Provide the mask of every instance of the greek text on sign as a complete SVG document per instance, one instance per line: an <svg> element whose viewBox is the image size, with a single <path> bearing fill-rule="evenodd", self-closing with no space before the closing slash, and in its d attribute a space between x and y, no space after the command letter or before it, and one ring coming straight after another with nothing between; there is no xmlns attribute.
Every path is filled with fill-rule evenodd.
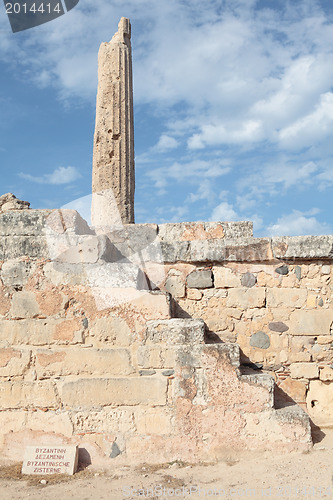
<svg viewBox="0 0 333 500"><path fill-rule="evenodd" d="M22 474L39 474L43 475L52 474L65 474L72 475L76 472L78 464L78 446L46 446L30 446L26 447L22 469Z"/></svg>

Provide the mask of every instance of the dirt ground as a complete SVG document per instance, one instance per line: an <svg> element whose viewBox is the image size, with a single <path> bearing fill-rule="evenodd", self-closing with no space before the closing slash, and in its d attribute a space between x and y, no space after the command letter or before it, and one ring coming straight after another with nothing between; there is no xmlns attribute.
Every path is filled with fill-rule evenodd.
<svg viewBox="0 0 333 500"><path fill-rule="evenodd" d="M0 467L0 500L24 499L63 500L71 499L90 500L118 500L142 498L159 499L179 498L198 499L204 498L231 499L247 498L256 499L262 498L281 499L333 499L333 429L325 429L317 438L317 442L311 452L304 454L300 453L276 454L267 452L261 453L248 453L241 457L227 457L223 462L207 465L195 465L180 463L166 464L162 466L154 466L140 465L139 467L119 466L107 472L93 470L88 467L71 477L62 477L21 476L19 464L8 467ZM42 479L47 480L47 484L40 484Z"/></svg>

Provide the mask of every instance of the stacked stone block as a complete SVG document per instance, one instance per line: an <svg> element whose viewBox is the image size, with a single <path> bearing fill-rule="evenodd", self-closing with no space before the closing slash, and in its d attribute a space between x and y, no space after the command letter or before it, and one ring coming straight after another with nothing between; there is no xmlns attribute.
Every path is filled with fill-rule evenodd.
<svg viewBox="0 0 333 500"><path fill-rule="evenodd" d="M173 225L130 225L106 235L95 235L75 211L28 211L0 215L1 240L7 239L0 261L0 337L1 447L4 456L20 459L24 444L35 442L74 443L87 450L96 465L112 457L120 461L141 461L143 456L149 461L219 459L227 448L309 449L310 443L309 420L292 402L305 403L315 417L326 415L322 407L325 394L319 391L331 389L331 307L330 298L331 260L322 256L324 246L319 244L320 258L278 259L273 255L274 240L265 239L266 257L255 261L255 251L264 247L251 236L251 224L234 223L234 238L231 223L197 223ZM108 285L119 300L112 303L104 294L103 308L96 290L98 283L103 291ZM279 409L274 408L280 401L274 397L274 378L280 390L291 399ZM164 278L158 287L148 279L157 275ZM259 373L243 367L251 365L268 373ZM16 249L15 258L7 258L10 248ZM227 259L215 260L222 250ZM182 259L171 262L175 254ZM144 269L138 268L143 259Z"/></svg>

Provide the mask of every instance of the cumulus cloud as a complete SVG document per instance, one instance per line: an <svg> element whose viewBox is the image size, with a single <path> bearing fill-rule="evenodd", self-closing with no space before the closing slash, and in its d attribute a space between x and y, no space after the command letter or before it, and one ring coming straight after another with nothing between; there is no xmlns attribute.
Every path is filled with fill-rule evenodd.
<svg viewBox="0 0 333 500"><path fill-rule="evenodd" d="M212 213L211 218L212 221L234 221L241 220L237 213L235 211L231 204L228 204L230 203L224 201L219 204L219 205L215 207Z"/></svg>
<svg viewBox="0 0 333 500"><path fill-rule="evenodd" d="M333 93L328 92L320 96L320 101L313 111L307 115L298 119L293 123L283 129L279 133L279 140L282 146L295 148L296 146L299 148L311 146L314 143L323 139L327 136L331 136L331 132L333 123Z"/></svg>
<svg viewBox="0 0 333 500"><path fill-rule="evenodd" d="M162 134L159 139L158 143L152 148L152 152L164 152L172 150L178 147L179 143L176 139L166 134Z"/></svg>
<svg viewBox="0 0 333 500"><path fill-rule="evenodd" d="M69 184L75 181L80 178L81 178L81 174L79 172L75 167L70 166L68 167L59 167L54 170L51 174L44 174L41 176L34 176L30 174L22 173L22 172L18 174L21 178L39 184L45 184L58 185Z"/></svg>
<svg viewBox="0 0 333 500"><path fill-rule="evenodd" d="M292 213L284 215L278 219L275 223L267 227L267 235L272 236L282 236L315 235L332 234L332 228L327 223L318 221L316 217L310 213L293 210ZM318 210L315 210L311 213L316 214Z"/></svg>
<svg viewBox="0 0 333 500"><path fill-rule="evenodd" d="M203 179L220 177L230 172L231 168L226 160L218 160L213 161L195 160L188 162L174 162L172 165L149 170L146 174L154 183L157 188L165 187L170 181L184 182L185 180L190 183L196 182L196 184Z"/></svg>

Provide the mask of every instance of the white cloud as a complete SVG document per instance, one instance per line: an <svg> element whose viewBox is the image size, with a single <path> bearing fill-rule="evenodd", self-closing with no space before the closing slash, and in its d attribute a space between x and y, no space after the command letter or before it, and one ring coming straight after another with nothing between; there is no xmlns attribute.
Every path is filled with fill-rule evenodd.
<svg viewBox="0 0 333 500"><path fill-rule="evenodd" d="M17 174L22 178L27 180L33 182L40 184L45 184L58 185L69 184L82 177L78 170L74 167L68 166L70 167L59 167L54 170L51 174L45 174L41 176L33 176L29 174L21 173Z"/></svg>
<svg viewBox="0 0 333 500"><path fill-rule="evenodd" d="M208 145L232 144L249 143L247 142L254 143L262 140L264 136L261 122L256 120L249 120L242 123L237 123L219 124L215 125L211 124L202 126L200 134L195 134L189 138L188 145L190 149L200 149Z"/></svg>
<svg viewBox="0 0 333 500"><path fill-rule="evenodd" d="M323 139L327 136L331 136L333 121L333 93L328 92L320 96L320 102L310 114L300 118L290 125L280 131L279 138L281 145L294 148L301 148L305 146L309 146Z"/></svg>
<svg viewBox="0 0 333 500"><path fill-rule="evenodd" d="M151 116L159 118L160 136L153 147L142 148L136 165L146 170L137 183L139 190L149 179L161 195L176 184L182 189L180 195L188 204L201 200L213 201L221 187L221 177L230 172L228 190L236 194L237 200L230 205L222 199L214 211L219 218L229 219L245 213L266 214L272 197L279 194L281 198L291 189L323 189L333 181L331 167L332 145L330 139L333 117L333 16L323 10L324 2L305 0L290 2L262 2L266 8L257 8L261 3L254 0L235 0L231 2L188 0L170 0L164 3L153 0L128 0L125 5L121 0L85 0L67 15L16 37L0 32L0 59L5 59L13 73L18 66L21 73L40 87L52 87L57 96L75 105L75 98L84 99L94 106L97 81L97 53L100 42L110 40L122 15L130 17L132 22L134 77L134 98L139 113L143 113L147 125ZM65 184L63 172L36 176L21 174L24 178L42 184ZM291 213L293 200L283 198L283 209ZM156 165L155 154L159 154L157 168L148 169L147 165ZM309 225L315 216L303 215ZM183 208L177 208L172 216L181 215ZM3 25L9 26L6 17L2 14ZM303 153L303 149L311 149L311 153ZM185 151L180 148L185 144L189 148ZM173 198L175 206L182 204ZM229 163L219 159L228 157ZM255 215L260 225L260 215ZM174 150L179 156L171 156Z"/></svg>
<svg viewBox="0 0 333 500"><path fill-rule="evenodd" d="M162 153L167 151L172 150L178 147L179 143L176 139L166 134L162 134L159 139L158 143L152 148L152 152L162 152Z"/></svg>
<svg viewBox="0 0 333 500"><path fill-rule="evenodd" d="M319 165L313 161L305 162L293 160L291 162L287 157L283 156L275 160L249 170L249 173L243 173L237 183L238 190L243 194L238 195L239 205L243 211L259 202L264 197L270 196L283 195L292 187L296 187L300 189L316 184L316 175L320 170Z"/></svg>
<svg viewBox="0 0 333 500"><path fill-rule="evenodd" d="M194 203L200 200L206 200L207 202L211 202L215 197L215 195L211 180L207 179L203 179L200 183L198 189L196 193L190 193L187 198L185 202Z"/></svg>
<svg viewBox="0 0 333 500"><path fill-rule="evenodd" d="M220 203L217 207L215 207L212 213L211 218L212 221L234 221L241 220L233 208L229 203L224 201L224 202Z"/></svg>
<svg viewBox="0 0 333 500"><path fill-rule="evenodd" d="M179 182L180 183L185 181L196 184L204 179L211 178L216 178L224 175L230 172L231 168L228 164L228 160L221 160L219 159L214 161L196 160L189 162L179 163L181 162L175 162L169 166L167 166L149 170L146 175L154 182L156 188L163 188L168 184L170 180Z"/></svg>
<svg viewBox="0 0 333 500"><path fill-rule="evenodd" d="M282 236L315 235L332 234L332 229L328 224L320 222L313 216L310 214L315 214L319 211L315 210L309 213L295 210L292 213L284 215L277 220L277 222L267 227L267 236Z"/></svg>

